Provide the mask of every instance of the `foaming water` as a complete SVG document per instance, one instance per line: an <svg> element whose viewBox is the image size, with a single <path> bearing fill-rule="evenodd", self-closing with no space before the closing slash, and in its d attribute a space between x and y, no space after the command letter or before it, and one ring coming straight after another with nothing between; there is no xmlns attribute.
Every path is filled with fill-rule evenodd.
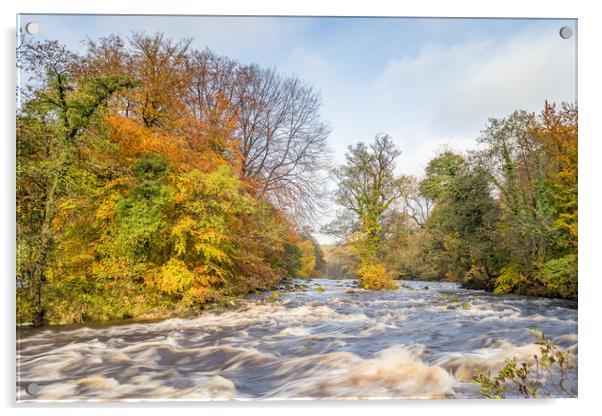
<svg viewBox="0 0 602 416"><path fill-rule="evenodd" d="M234 311L204 313L193 319L173 319L150 323L137 323L92 327L42 329L19 331L17 343L17 396L19 401L40 400L78 401L117 400L208 400L290 398L450 398L481 397L477 387L469 382L476 367L498 370L508 358L515 357L528 362L539 352L532 329L537 327L563 349L577 355L577 312L569 302L514 296L495 296L483 292L464 290L452 283L406 282L408 287L394 291L376 292L353 289L350 280L313 280L306 292L283 292L276 302L266 300L266 295L251 298ZM39 393L30 397L24 389L29 383L38 383ZM576 395L577 385L575 367L567 377ZM316 291L317 286L325 287L325 291Z"/></svg>

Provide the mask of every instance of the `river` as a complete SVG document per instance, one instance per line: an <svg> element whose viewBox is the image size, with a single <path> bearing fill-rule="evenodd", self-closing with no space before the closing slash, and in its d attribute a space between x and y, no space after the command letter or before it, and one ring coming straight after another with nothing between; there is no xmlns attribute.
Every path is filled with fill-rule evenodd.
<svg viewBox="0 0 602 416"><path fill-rule="evenodd" d="M394 291L368 291L353 289L353 281L316 279L306 283L309 287L304 291L282 290L276 301L264 294L245 300L238 308L219 312L206 312L194 318L95 326L45 328L21 331L17 333L17 397L19 401L174 400L305 398L471 398L482 397L477 386L470 382L474 368L483 367L496 371L510 356L529 361L539 350L533 330L536 326L560 348L577 356L577 311L574 304L566 301L515 296L496 296L484 292L460 289L455 283L429 282L403 282L407 286ZM577 393L576 364L563 383L570 390L553 390L554 397ZM35 382L40 390L32 397L24 388ZM558 380L559 374L549 374L544 380Z"/></svg>

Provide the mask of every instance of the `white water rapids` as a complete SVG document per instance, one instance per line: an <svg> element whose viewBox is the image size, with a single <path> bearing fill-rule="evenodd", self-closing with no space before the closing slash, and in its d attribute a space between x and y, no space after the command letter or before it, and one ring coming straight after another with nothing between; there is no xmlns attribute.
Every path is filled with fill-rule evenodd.
<svg viewBox="0 0 602 416"><path fill-rule="evenodd" d="M158 322L82 327L58 327L19 331L17 335L17 397L19 401L191 400L293 398L451 398L482 397L477 386L470 382L474 368L481 367L497 371L510 356L527 361L540 351L532 329L537 327L560 348L577 357L577 312L569 302L514 296L496 296L479 291L463 290L453 283L404 282L413 288L382 292L353 289L351 280L312 280L306 292L283 292L276 301L265 300L266 295L250 298L237 308L223 312L207 312L191 319L171 319ZM566 379L573 395L577 393L576 364ZM37 383L39 390L33 397L24 390L31 383ZM556 390L554 395L566 395L564 390Z"/></svg>

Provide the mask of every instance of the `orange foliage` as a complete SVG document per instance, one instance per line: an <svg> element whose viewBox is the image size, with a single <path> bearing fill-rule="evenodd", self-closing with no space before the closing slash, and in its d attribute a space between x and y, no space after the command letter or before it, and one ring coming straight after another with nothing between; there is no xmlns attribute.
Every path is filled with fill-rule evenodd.
<svg viewBox="0 0 602 416"><path fill-rule="evenodd" d="M226 156L221 148L216 148L213 144L216 137L226 141L228 137L227 132L219 131L219 136L215 130L213 137L191 129L188 135L174 134L155 129L149 129L124 116L114 114L107 117L111 128L110 140L118 146L119 156L126 161L131 161L139 158L145 154L155 154L168 160L172 168L178 171L197 169L205 172L213 169L217 166L226 163Z"/></svg>
<svg viewBox="0 0 602 416"><path fill-rule="evenodd" d="M554 223L558 228L568 233L567 243L573 247L577 247L578 235L578 186L578 108L574 105L564 104L558 108L553 104L546 103L545 108L532 132L541 145L544 152L548 157L546 168L546 172L553 195L553 205L558 217Z"/></svg>
<svg viewBox="0 0 602 416"><path fill-rule="evenodd" d="M533 132L535 136L544 148L546 154L550 155L554 165L550 166L555 180L564 181L571 184L577 184L578 145L577 106L564 104L557 110L556 105L546 103L545 108L540 117L540 121L537 125Z"/></svg>

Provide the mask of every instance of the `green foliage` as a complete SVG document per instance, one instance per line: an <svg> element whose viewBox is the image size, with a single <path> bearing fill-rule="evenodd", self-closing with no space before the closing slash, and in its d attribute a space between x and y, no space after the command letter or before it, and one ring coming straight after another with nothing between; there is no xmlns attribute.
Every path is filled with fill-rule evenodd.
<svg viewBox="0 0 602 416"><path fill-rule="evenodd" d="M492 290L492 286L494 282L488 275L486 271L483 267L473 264L469 270L465 273L463 281L463 285L468 288L473 289L479 289Z"/></svg>
<svg viewBox="0 0 602 416"><path fill-rule="evenodd" d="M465 287L490 291L577 299L577 107L566 104L559 107L547 104L539 117L524 111L516 111L505 118L491 119L479 138L480 148L464 157L445 150L430 161L419 187L422 197L432 200L434 206L423 226L409 233L397 244L396 265L403 278L450 279L460 281ZM415 213L411 205L402 212Z"/></svg>
<svg viewBox="0 0 602 416"><path fill-rule="evenodd" d="M465 171L465 167L466 163L463 157L448 150L441 153L435 158L430 161L425 170L425 178L419 185L421 193L426 197L432 200L441 199L448 193L452 184L457 177L462 175Z"/></svg>
<svg viewBox="0 0 602 416"><path fill-rule="evenodd" d="M318 276L324 272L326 266L326 262L324 257L324 253L321 246L315 238L312 238L312 242L314 254L315 262L314 270L314 274Z"/></svg>
<svg viewBox="0 0 602 416"><path fill-rule="evenodd" d="M91 130L102 129L102 121L109 102L118 91L130 88L135 84L129 77L102 76L98 77L78 77L69 72L73 57L67 50L52 42L35 44L28 49L27 65L29 69L42 75L41 84L31 95L17 115L17 242L18 252L17 279L26 287L21 296L29 296L28 303L32 310L25 314L32 317L32 323L41 324L47 322L47 309L45 299L49 278L53 273L51 263L58 260L55 256L62 235L57 223L62 215L72 206L71 201L94 190L96 175L94 171L97 167L81 156L88 153L95 144Z"/></svg>
<svg viewBox="0 0 602 416"><path fill-rule="evenodd" d="M544 370L552 370L555 366L560 373L561 379L566 377L568 369L574 368L570 353L559 350L550 339L545 338L543 331L536 330L541 355L540 357L535 357L537 367L540 367Z"/></svg>
<svg viewBox="0 0 602 416"><path fill-rule="evenodd" d="M577 259L576 255L569 255L556 259L548 260L539 271L540 278L548 291L555 295L565 298L576 298L577 290Z"/></svg>
<svg viewBox="0 0 602 416"><path fill-rule="evenodd" d="M421 183L421 189L434 199L436 205L427 221L425 231L427 235L420 243L420 257L427 258L438 276L452 275L459 279L472 283L474 288L483 288L489 286L487 282L489 271L495 271L499 266L502 254L496 244L496 234L499 226L500 210L491 194L491 188L485 172L479 166L469 166L461 156L446 151L431 161L427 167L427 176Z"/></svg>
<svg viewBox="0 0 602 416"><path fill-rule="evenodd" d="M498 294L515 293L523 293L528 280L526 276L522 272L521 274L520 266L516 264L511 264L501 269L501 274L496 279L495 284L494 293Z"/></svg>
<svg viewBox="0 0 602 416"><path fill-rule="evenodd" d="M319 252L310 240L303 253L298 249L299 235L280 211L242 175L230 104L222 96L214 97L218 107L210 120L200 120L183 105L182 79L164 85L165 75L184 74L169 66L182 61L182 55L156 69L156 79L133 80L119 62L106 62L93 47L92 56L78 57L53 41L24 45L21 64L36 76L36 86L30 89L17 116L17 323L22 324L70 323L136 317L157 317L199 309L209 302L232 304L233 297L274 288L284 275L295 275L304 264L314 274L316 261L301 263L302 254L314 258ZM139 47L149 46L141 37ZM133 73L146 76L141 70ZM131 59L146 59L141 55Z"/></svg>
<svg viewBox="0 0 602 416"><path fill-rule="evenodd" d="M58 285L52 285L46 295L48 321L57 324L67 324L127 319L136 317L152 319L183 311L170 298L165 296L158 291L150 289L145 285L134 280L124 279L115 280L110 282L110 291L107 290L106 282L100 280L86 279L68 281Z"/></svg>
<svg viewBox="0 0 602 416"><path fill-rule="evenodd" d="M516 357L506 361L503 368L492 378L490 372L486 372L482 369L477 369L476 373L473 377L473 382L480 385L480 392L488 399L505 399L508 393L512 392L526 398L535 397L537 393L536 384L536 380L529 378L531 367L529 363L523 362L518 364Z"/></svg>
<svg viewBox="0 0 602 416"><path fill-rule="evenodd" d="M284 245L283 256L283 260L287 266L285 269L286 275L289 277L295 277L299 275L299 272L302 266L302 253L301 248L296 244L292 244L288 243Z"/></svg>
<svg viewBox="0 0 602 416"><path fill-rule="evenodd" d="M464 156L448 150L441 151L427 165L424 178L419 182L410 178L395 176L391 168L399 152L389 142L387 136L380 137L370 146L359 144L349 149L346 163L334 171L339 184L336 201L346 209L326 231L343 238L355 258L355 274L359 277L360 273L372 276L385 275L371 271L372 265L382 264L389 273L397 278L415 279L455 280L470 288L488 290L497 293L514 293L577 299L577 107L565 104L559 108L547 104L540 117L524 111L516 111L505 118L491 119L479 138L481 148Z"/></svg>
<svg viewBox="0 0 602 416"><path fill-rule="evenodd" d="M390 208L403 196L403 187L406 182L405 178L395 175L395 160L401 153L389 135L377 135L373 143L369 145L360 142L355 146L350 146L346 155L346 163L336 168L334 172L338 185L336 200L345 209L327 230L334 234L340 233L345 238L357 260L359 267L355 273L360 281L361 286L367 289L392 289L397 287L396 283L391 279L384 263L376 259L384 247L382 243L385 236L385 228Z"/></svg>
<svg viewBox="0 0 602 416"><path fill-rule="evenodd" d="M115 254L143 261L152 259L152 255L164 244L167 231L167 217L165 213L174 202L175 189L166 183L166 179L168 170L166 161L154 155L146 155L134 165L133 172L136 180L129 196L118 201L116 205L117 218L115 237Z"/></svg>
<svg viewBox="0 0 602 416"><path fill-rule="evenodd" d="M516 357L507 360L501 370L492 376L490 371L480 368L476 368L471 382L479 385L480 391L487 399L505 399L509 393L519 397L532 398L551 395L550 388L559 388L566 393L568 397L574 397L573 393L565 390L562 384L568 369L573 368L570 353L559 350L541 331L537 331L538 341L540 345L540 354L533 357L533 361L519 362ZM559 379L554 377L554 371L559 372ZM548 383L543 384L542 380Z"/></svg>

